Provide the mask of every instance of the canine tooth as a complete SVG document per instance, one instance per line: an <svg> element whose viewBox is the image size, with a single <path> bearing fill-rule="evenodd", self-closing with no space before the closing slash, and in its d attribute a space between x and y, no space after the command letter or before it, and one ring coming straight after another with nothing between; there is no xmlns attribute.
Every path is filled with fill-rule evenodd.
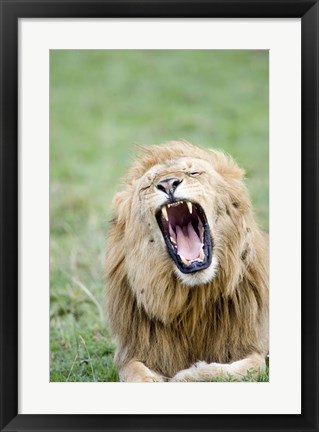
<svg viewBox="0 0 319 432"><path fill-rule="evenodd" d="M184 264L188 266L189 264L188 260L181 255L179 255L181 260L183 263Z"/></svg>
<svg viewBox="0 0 319 432"><path fill-rule="evenodd" d="M201 248L199 258L202 262L204 260L205 256L203 249L204 248Z"/></svg>
<svg viewBox="0 0 319 432"><path fill-rule="evenodd" d="M187 204L189 211L189 213L192 214L192 203L188 201L187 200Z"/></svg>
<svg viewBox="0 0 319 432"><path fill-rule="evenodd" d="M168 220L168 216L166 206L163 206L161 210L162 211L162 215L167 222Z"/></svg>

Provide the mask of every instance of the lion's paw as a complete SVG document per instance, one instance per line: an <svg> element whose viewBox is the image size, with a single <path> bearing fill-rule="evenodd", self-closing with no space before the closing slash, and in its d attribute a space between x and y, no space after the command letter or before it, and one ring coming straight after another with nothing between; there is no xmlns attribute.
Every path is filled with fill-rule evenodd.
<svg viewBox="0 0 319 432"><path fill-rule="evenodd" d="M208 364L204 361L199 361L189 368L180 371L172 377L170 381L175 382L187 382L198 381L199 379L198 370Z"/></svg>
<svg viewBox="0 0 319 432"><path fill-rule="evenodd" d="M148 374L137 376L136 376L131 380L130 381L138 383L139 382L162 382L164 381L162 377L157 374L153 373L155 374Z"/></svg>
<svg viewBox="0 0 319 432"><path fill-rule="evenodd" d="M164 382L164 378L160 375L155 372L152 371L151 374L148 374L143 377L140 382Z"/></svg>
<svg viewBox="0 0 319 432"><path fill-rule="evenodd" d="M146 376L142 378L140 382L159 382L159 380L158 380L154 377L150 376Z"/></svg>
<svg viewBox="0 0 319 432"><path fill-rule="evenodd" d="M208 363L204 361L199 361L194 364L194 365L196 368L200 368L208 365Z"/></svg>

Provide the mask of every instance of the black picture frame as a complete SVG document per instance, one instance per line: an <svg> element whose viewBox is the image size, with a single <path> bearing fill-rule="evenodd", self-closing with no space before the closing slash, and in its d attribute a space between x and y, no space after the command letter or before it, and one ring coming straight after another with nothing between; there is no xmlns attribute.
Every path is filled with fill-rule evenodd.
<svg viewBox="0 0 319 432"><path fill-rule="evenodd" d="M1 295L0 330L1 342L0 425L1 431L120 431L193 431L285 431L319 431L318 356L319 349L318 338L318 270L318 206L319 202L318 173L319 59L318 53L319 41L319 6L317 0L208 0L204 1L188 0L140 0L109 0L71 0L67 1L51 0L32 1L28 0L0 0L1 24L1 172L1 187L0 200L1 218L0 237L1 241L0 258ZM18 415L18 159L18 18L63 18L103 17L112 18L118 17L195 18L301 18L302 28L302 243L302 414L296 415Z"/></svg>

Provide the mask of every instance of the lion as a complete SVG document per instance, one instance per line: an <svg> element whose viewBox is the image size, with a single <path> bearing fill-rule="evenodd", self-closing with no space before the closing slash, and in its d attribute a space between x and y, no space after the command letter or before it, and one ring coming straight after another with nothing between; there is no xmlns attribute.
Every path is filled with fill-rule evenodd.
<svg viewBox="0 0 319 432"><path fill-rule="evenodd" d="M268 353L268 251L267 238L256 224L247 190L243 180L244 172L231 157L220 151L203 149L185 141L172 141L167 143L146 148L133 164L126 177L124 190L116 194L113 202L114 216L109 230L106 263L106 285L108 318L111 331L116 341L115 361L119 368L120 381L133 382L196 381L210 381L231 376L240 381L249 372L256 375L265 368L265 358Z"/></svg>

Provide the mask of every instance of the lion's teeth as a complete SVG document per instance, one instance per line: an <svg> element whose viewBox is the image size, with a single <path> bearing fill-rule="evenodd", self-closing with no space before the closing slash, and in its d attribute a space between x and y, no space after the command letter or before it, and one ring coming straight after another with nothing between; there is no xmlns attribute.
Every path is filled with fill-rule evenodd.
<svg viewBox="0 0 319 432"><path fill-rule="evenodd" d="M189 211L189 213L192 214L192 203L188 201L187 200L187 204Z"/></svg>
<svg viewBox="0 0 319 432"><path fill-rule="evenodd" d="M161 210L162 211L162 215L165 220L168 221L168 216L166 206L163 206Z"/></svg>
<svg viewBox="0 0 319 432"><path fill-rule="evenodd" d="M179 255L181 260L183 263L184 264L188 266L189 265L189 261L181 255Z"/></svg>
<svg viewBox="0 0 319 432"><path fill-rule="evenodd" d="M202 262L204 260L205 256L203 249L204 248L201 248L199 258Z"/></svg>
<svg viewBox="0 0 319 432"><path fill-rule="evenodd" d="M170 235L170 239L173 244L176 245L176 243L175 239L171 236Z"/></svg>

